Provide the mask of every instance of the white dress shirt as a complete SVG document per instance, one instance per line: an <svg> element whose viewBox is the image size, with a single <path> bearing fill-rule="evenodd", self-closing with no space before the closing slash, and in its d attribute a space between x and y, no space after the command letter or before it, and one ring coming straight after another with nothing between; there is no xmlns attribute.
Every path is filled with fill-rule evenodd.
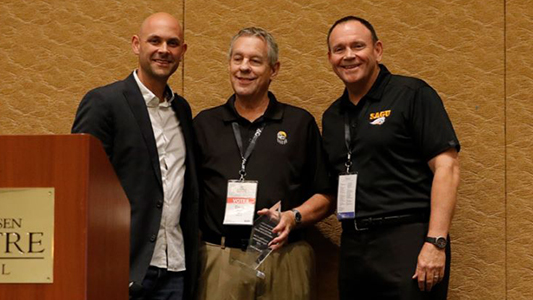
<svg viewBox="0 0 533 300"><path fill-rule="evenodd" d="M185 168L185 144L181 127L176 114L171 107L171 103L174 99L174 94L168 85L165 95L165 101L161 102L150 90L143 85L134 70L134 77L140 89L148 109L158 153L161 172L164 196L164 201L162 209L162 217L153 255L150 265L176 272L185 270L185 255L182 231L179 223L182 204ZM145 199L149 201L154 199Z"/></svg>

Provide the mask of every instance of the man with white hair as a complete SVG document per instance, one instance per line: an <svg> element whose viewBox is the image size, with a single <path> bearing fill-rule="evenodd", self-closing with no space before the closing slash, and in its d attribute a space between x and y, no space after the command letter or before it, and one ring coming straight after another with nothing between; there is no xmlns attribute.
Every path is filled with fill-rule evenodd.
<svg viewBox="0 0 533 300"><path fill-rule="evenodd" d="M272 36L263 29L251 27L243 29L232 39L229 54L230 80L234 93L225 104L202 112L194 119L199 145L199 170L201 197L201 229L203 242L200 247L201 275L199 285L199 299L314 299L314 252L305 240L303 227L316 221L328 213L330 198L325 194L329 189L329 182L319 130L313 117L303 109L278 102L273 93L269 92L269 85L279 73L278 48ZM281 199L281 220L274 230L278 235L271 244L273 251L259 268L265 275L264 280L231 261L244 259L252 227L252 222L257 216L256 211L263 215ZM235 205L235 190L249 191L245 204Z"/></svg>

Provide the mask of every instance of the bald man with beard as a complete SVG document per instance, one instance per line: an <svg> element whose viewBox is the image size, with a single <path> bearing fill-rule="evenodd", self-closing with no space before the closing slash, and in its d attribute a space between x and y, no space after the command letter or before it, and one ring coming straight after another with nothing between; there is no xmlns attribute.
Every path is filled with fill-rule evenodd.
<svg viewBox="0 0 533 300"><path fill-rule="evenodd" d="M126 79L92 90L85 95L79 106L72 129L72 133L89 133L100 140L131 204L130 261L130 299L162 299L175 300L192 298L196 281L196 264L198 248L198 189L196 173L194 141L191 110L186 100L173 92L167 83L169 78L176 70L187 48L183 38L183 31L178 21L168 13L156 13L145 19L137 35L132 36L132 51L138 56L139 66Z"/></svg>

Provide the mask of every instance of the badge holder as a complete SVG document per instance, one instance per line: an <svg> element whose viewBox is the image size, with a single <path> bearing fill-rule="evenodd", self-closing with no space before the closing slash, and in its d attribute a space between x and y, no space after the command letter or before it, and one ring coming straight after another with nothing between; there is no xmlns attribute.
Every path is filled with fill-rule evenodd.
<svg viewBox="0 0 533 300"><path fill-rule="evenodd" d="M225 225L253 225L257 193L258 183L257 181L238 179L240 180L229 180L228 183L226 205L223 223Z"/></svg>
<svg viewBox="0 0 533 300"><path fill-rule="evenodd" d="M351 153L348 153L347 161L345 164L346 168L346 172L339 175L338 187L337 196L337 217L339 221L349 219L355 219L356 195L357 183L357 179L358 175L357 172L350 172L350 168L352 164L351 159Z"/></svg>
<svg viewBox="0 0 533 300"><path fill-rule="evenodd" d="M270 242L278 236L271 231L279 224L281 216L280 209L280 201L270 209L268 214L259 216L254 222L248 246L244 257L239 260L235 260L238 264L252 272L254 272L257 277L264 279L266 275L258 269L273 250L269 246Z"/></svg>

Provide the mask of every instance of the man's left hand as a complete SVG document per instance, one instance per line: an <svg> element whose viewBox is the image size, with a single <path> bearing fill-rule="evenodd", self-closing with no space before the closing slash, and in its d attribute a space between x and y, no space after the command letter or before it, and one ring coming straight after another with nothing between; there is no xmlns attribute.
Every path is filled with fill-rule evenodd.
<svg viewBox="0 0 533 300"><path fill-rule="evenodd" d="M413 279L417 279L420 290L429 292L435 285L442 281L445 273L446 254L444 249L440 249L429 243L424 243L419 255L418 258L416 270Z"/></svg>
<svg viewBox="0 0 533 300"><path fill-rule="evenodd" d="M287 242L289 235L290 231L294 228L296 223L293 211L287 211L281 212L280 216L280 220L277 226L272 230L279 235L270 242L270 248L274 250L274 251L280 248ZM267 215L273 212L267 209L263 209L257 212L260 215Z"/></svg>

